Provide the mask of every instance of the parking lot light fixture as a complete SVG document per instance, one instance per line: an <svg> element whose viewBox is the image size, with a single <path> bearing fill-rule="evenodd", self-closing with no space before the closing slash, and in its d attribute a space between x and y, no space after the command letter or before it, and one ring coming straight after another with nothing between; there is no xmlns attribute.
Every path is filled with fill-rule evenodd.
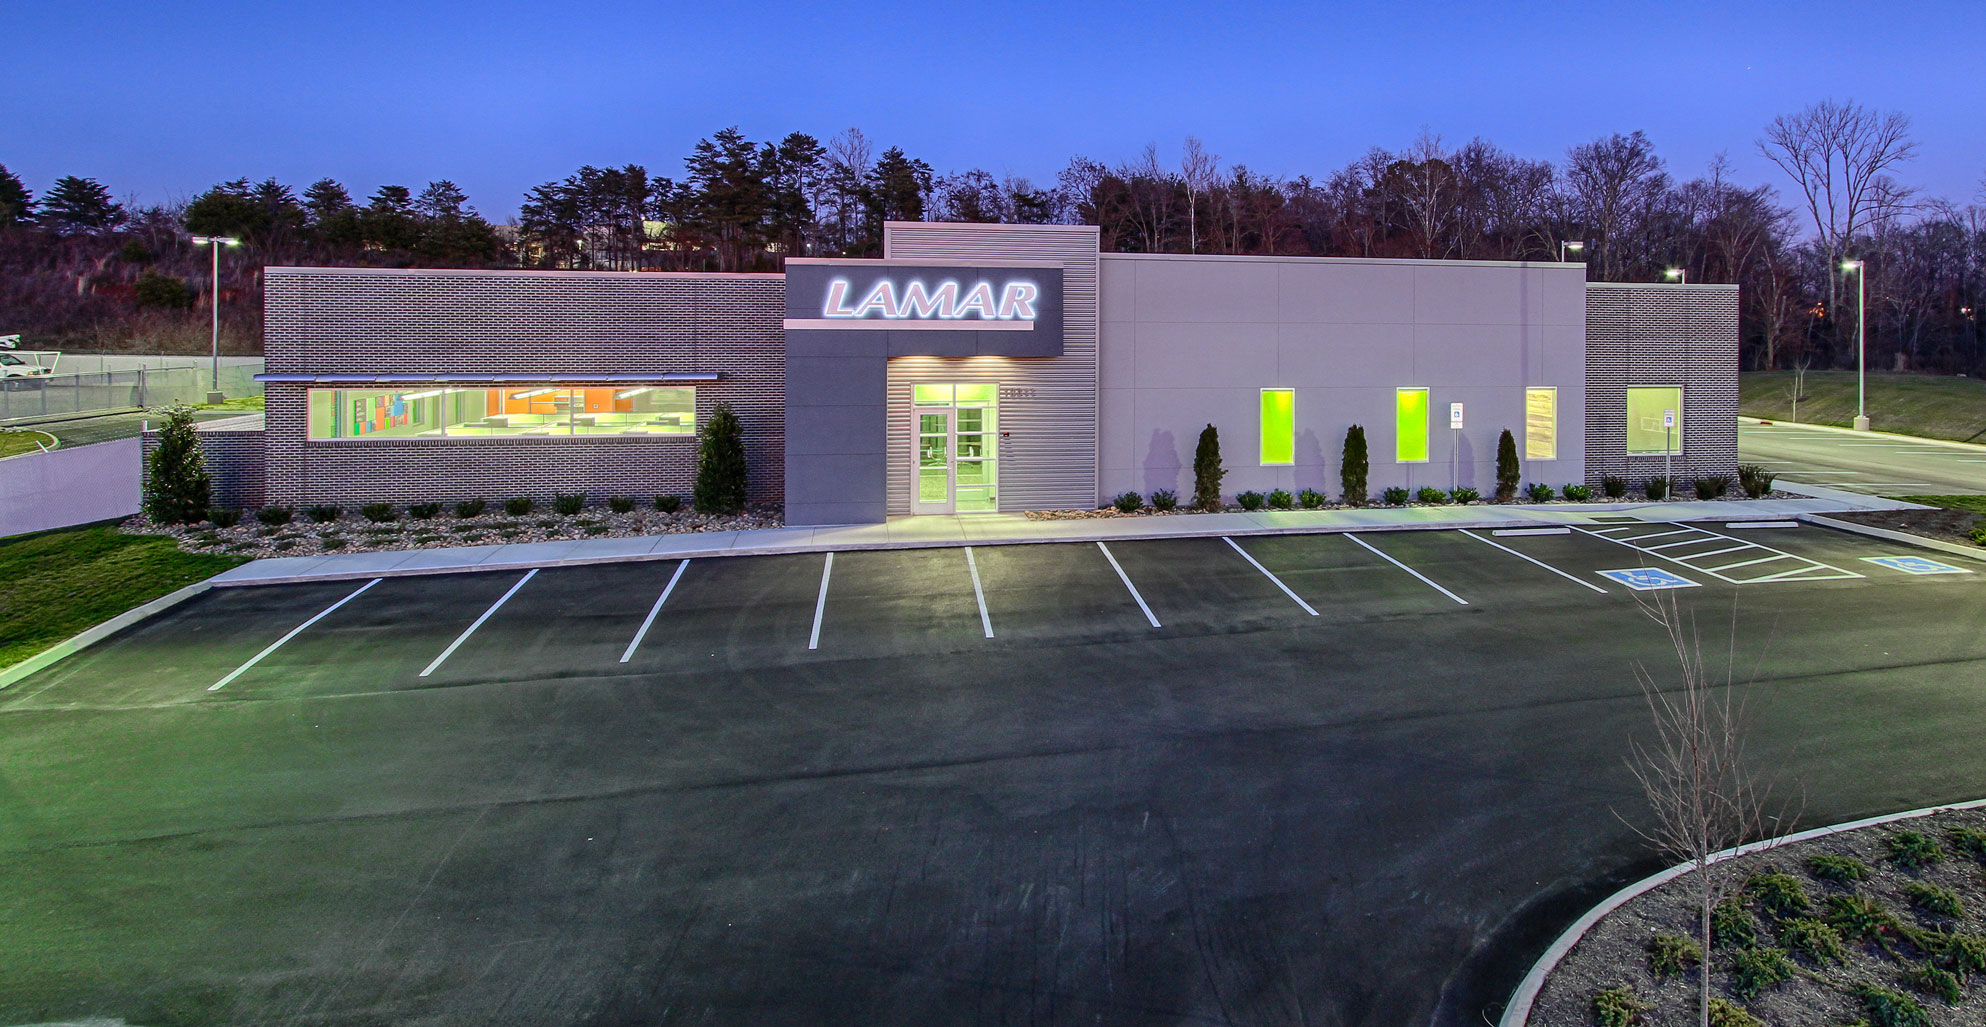
<svg viewBox="0 0 1986 1027"><path fill-rule="evenodd" d="M1566 242L1562 241L1559 245L1560 251L1560 263L1567 262L1567 251L1583 253L1585 246L1584 241L1574 241Z"/></svg>
<svg viewBox="0 0 1986 1027"><path fill-rule="evenodd" d="M1857 259L1844 261L1841 267L1844 272L1856 273L1858 287L1857 321L1858 404L1853 426L1856 431L1867 431L1870 427L1870 419L1866 416L1865 401L1866 356L1864 307L1865 303L1865 261Z"/></svg>
<svg viewBox="0 0 1986 1027"><path fill-rule="evenodd" d="M223 236L192 236L190 241L197 245L207 245L211 247L212 257L212 297L211 301L212 325L212 378L208 403L219 403L223 399L218 382L218 259L221 246L239 246L240 239Z"/></svg>
<svg viewBox="0 0 1986 1027"><path fill-rule="evenodd" d="M1670 268L1664 271L1664 277L1675 280L1680 284L1687 285L1687 274L1686 269L1680 268Z"/></svg>

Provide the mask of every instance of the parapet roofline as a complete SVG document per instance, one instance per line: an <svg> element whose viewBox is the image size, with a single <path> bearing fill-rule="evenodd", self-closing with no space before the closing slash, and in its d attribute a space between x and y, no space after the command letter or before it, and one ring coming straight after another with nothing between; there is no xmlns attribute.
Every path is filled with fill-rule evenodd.
<svg viewBox="0 0 1986 1027"><path fill-rule="evenodd" d="M706 382L722 380L720 372L612 373L595 373L549 372L534 374L391 374L338 373L330 374L292 373L267 373L255 375L254 380L264 382L335 384L393 383L398 384L533 384L568 382L591 383L642 384L661 382Z"/></svg>
<svg viewBox="0 0 1986 1027"><path fill-rule="evenodd" d="M1424 267L1485 267L1554 270L1582 269L1589 265L1579 262L1473 260L1422 258L1333 257L1325 256L1267 255L1107 253L1100 254L1101 259L1108 261L1269 262L1282 263Z"/></svg>
<svg viewBox="0 0 1986 1027"><path fill-rule="evenodd" d="M272 266L264 267L264 275L297 275L359 277L529 277L572 278L577 277L649 280L781 280L785 276L780 272L746 273L663 271L540 270L534 269L451 269Z"/></svg>

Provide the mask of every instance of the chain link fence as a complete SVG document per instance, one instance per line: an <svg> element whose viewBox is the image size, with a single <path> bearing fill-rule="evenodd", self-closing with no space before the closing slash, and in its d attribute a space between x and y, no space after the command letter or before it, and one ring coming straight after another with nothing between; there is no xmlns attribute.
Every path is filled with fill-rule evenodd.
<svg viewBox="0 0 1986 1027"><path fill-rule="evenodd" d="M180 366L0 379L0 423L56 416L204 402L214 380L209 367ZM231 397L260 394L263 386L252 379L259 366L221 366L219 379L220 391Z"/></svg>

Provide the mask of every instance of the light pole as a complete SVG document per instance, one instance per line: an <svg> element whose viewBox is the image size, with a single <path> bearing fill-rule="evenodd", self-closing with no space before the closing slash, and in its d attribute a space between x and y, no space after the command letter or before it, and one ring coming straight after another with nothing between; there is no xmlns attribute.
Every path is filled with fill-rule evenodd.
<svg viewBox="0 0 1986 1027"><path fill-rule="evenodd" d="M1841 265L1843 272L1856 272L1858 287L1857 322L1858 400L1857 414L1852 424L1856 431L1867 431L1870 427L1870 419L1866 416L1865 401L1866 354L1865 335L1865 265L1863 260L1849 260Z"/></svg>
<svg viewBox="0 0 1986 1027"><path fill-rule="evenodd" d="M1687 285L1687 273L1686 269L1680 268L1670 268L1664 271L1665 277L1676 280L1682 285Z"/></svg>
<svg viewBox="0 0 1986 1027"><path fill-rule="evenodd" d="M191 241L197 245L210 245L212 252L212 338L212 375L211 390L208 396L208 403L220 403L224 398L218 385L218 294L219 288L218 261L221 245L234 246L239 244L239 239L223 236L192 236Z"/></svg>
<svg viewBox="0 0 1986 1027"><path fill-rule="evenodd" d="M1567 262L1567 251L1582 252L1585 245L1583 241L1575 241L1573 242L1562 242L1559 244L1560 252L1560 263Z"/></svg>

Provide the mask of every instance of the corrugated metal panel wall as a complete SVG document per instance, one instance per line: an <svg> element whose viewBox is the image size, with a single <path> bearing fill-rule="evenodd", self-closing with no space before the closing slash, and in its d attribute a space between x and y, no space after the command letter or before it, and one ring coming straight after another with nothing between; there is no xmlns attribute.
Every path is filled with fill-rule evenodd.
<svg viewBox="0 0 1986 1027"><path fill-rule="evenodd" d="M885 248L888 259L996 260L1059 263L1064 269L1064 354L1057 358L972 357L968 358L904 357L888 360L888 512L893 515L909 513L911 450L911 386L922 383L998 381L1002 389L999 405L1000 429L1011 434L999 446L999 506L1002 511L1094 507L1097 501L1098 235L1094 227L892 223L886 227Z"/></svg>
<svg viewBox="0 0 1986 1027"><path fill-rule="evenodd" d="M1684 389L1682 454L1673 458L1673 474L1679 479L1708 474L1736 474L1736 442L1739 291L1735 287L1589 283L1587 300L1586 473L1588 484L1597 484L1603 475L1621 475L1636 489L1647 477L1663 473L1663 456L1626 456L1626 389L1629 385L1680 386Z"/></svg>

